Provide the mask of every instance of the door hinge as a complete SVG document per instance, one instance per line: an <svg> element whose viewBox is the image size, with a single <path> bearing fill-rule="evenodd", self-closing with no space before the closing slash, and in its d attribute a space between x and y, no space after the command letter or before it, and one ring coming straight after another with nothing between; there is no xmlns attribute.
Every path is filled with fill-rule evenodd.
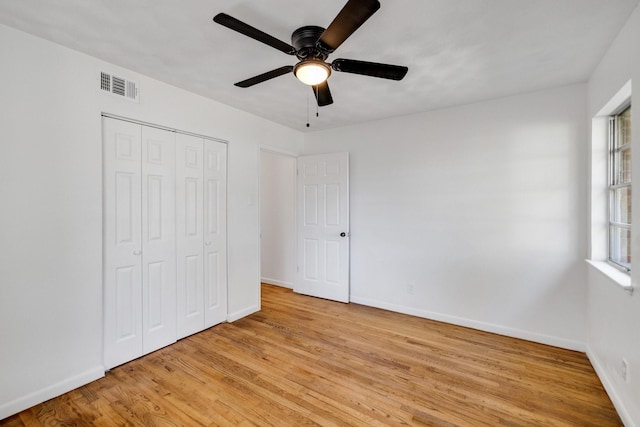
<svg viewBox="0 0 640 427"><path fill-rule="evenodd" d="M299 272L299 266L296 266L296 272Z"/></svg>

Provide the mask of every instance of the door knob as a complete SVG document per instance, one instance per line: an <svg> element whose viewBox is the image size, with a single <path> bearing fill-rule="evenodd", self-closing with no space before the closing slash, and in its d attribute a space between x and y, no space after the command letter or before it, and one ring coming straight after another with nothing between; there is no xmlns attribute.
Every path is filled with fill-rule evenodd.
<svg viewBox="0 0 640 427"><path fill-rule="evenodd" d="M210 246L212 242L210 241L206 241L205 244L206 246Z"/></svg>
<svg viewBox="0 0 640 427"><path fill-rule="evenodd" d="M347 234L345 232L341 232L340 235L340 237L346 237Z"/></svg>
<svg viewBox="0 0 640 427"><path fill-rule="evenodd" d="M143 252L140 250L134 250L133 253L133 255L139 255Z"/></svg>

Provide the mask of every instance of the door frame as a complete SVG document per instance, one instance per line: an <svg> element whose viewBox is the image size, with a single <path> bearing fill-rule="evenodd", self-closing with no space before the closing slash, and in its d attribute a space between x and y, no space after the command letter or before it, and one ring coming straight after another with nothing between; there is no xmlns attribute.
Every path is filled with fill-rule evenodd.
<svg viewBox="0 0 640 427"><path fill-rule="evenodd" d="M299 238L298 221L298 159L305 156L303 153L298 153L272 146L262 144L258 146L258 156L257 160L258 166L258 237L258 245L259 265L257 281L258 291L258 310L261 310L261 296L262 270L262 174L263 170L262 165L262 153L265 152L276 155L291 158L295 161L295 166L291 178L294 189L292 210L295 218L292 224L293 229L293 240L292 244L295 260L294 279L292 291L295 291L299 273L298 256L298 243ZM348 301L351 301L351 294L349 290ZM348 280L350 281L350 261L349 264L349 276ZM350 238L350 229L348 232ZM278 284L276 286L283 286ZM348 198L350 202L350 196Z"/></svg>
<svg viewBox="0 0 640 427"><path fill-rule="evenodd" d="M101 221L102 225L101 242L101 250L102 254L101 259L102 305L102 338L103 342L102 355L103 365L104 363L104 344L106 323L105 312L105 288L106 284L105 255L105 251L104 247L105 241L104 231L105 223L104 213L105 207L105 178L104 174L105 170L104 144L103 137L104 127L103 118L112 119L167 131L196 137L223 143L227 145L227 151L226 160L227 164L226 181L226 208L227 224L225 232L226 236L226 263L227 277L225 285L227 297L226 306L226 322L232 321L229 316L229 241L229 176L229 141L224 139L214 137L191 132L140 120L135 119L102 111L100 114L101 126L101 156L100 160L101 166L101 193L102 209L103 213Z"/></svg>

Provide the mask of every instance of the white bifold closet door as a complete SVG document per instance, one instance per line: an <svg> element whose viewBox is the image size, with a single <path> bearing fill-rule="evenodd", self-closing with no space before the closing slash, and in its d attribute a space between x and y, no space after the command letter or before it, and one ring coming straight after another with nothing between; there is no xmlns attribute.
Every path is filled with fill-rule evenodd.
<svg viewBox="0 0 640 427"><path fill-rule="evenodd" d="M180 339L226 320L227 310L226 207L226 168L227 148L226 144L185 134L176 134L176 155L177 275L177 334Z"/></svg>
<svg viewBox="0 0 640 427"><path fill-rule="evenodd" d="M176 341L176 249L175 184L175 133L109 118L103 118L104 182L104 296L105 300L104 363L108 369L170 344Z"/></svg>

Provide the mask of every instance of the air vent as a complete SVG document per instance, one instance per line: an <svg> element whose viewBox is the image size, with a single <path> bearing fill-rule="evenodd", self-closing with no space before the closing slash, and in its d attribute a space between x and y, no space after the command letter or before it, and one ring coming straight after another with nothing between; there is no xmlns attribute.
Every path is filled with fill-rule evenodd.
<svg viewBox="0 0 640 427"><path fill-rule="evenodd" d="M111 90L111 77L110 75L103 72L101 74L101 89L110 92Z"/></svg>
<svg viewBox="0 0 640 427"><path fill-rule="evenodd" d="M100 79L100 90L125 98L138 103L138 86L137 82L113 75L105 72L101 72Z"/></svg>
<svg viewBox="0 0 640 427"><path fill-rule="evenodd" d="M125 80L114 76L112 79L113 83L113 86L112 93L123 96L125 96Z"/></svg>

